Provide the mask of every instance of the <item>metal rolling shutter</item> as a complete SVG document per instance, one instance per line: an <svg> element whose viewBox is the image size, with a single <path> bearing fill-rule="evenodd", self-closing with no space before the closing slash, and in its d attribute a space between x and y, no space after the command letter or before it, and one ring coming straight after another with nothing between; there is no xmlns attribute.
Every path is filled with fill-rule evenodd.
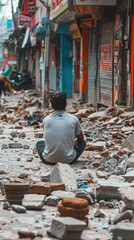
<svg viewBox="0 0 134 240"><path fill-rule="evenodd" d="M113 104L113 23L111 22L109 22L102 25L101 38L101 51L100 70L100 102L105 105L109 106Z"/></svg>
<svg viewBox="0 0 134 240"><path fill-rule="evenodd" d="M95 102L99 102L99 69L98 69L97 86L97 90L95 94L95 83L96 73L97 67L96 69L97 64L96 61L97 57L96 55L98 51L98 54L99 55L100 50L101 49L97 50L97 44L96 33L97 35L96 29L91 29L89 33L89 42L88 59L88 101L91 103L95 104ZM98 56L98 62L99 61L99 57L100 56ZM99 62L98 63L98 67L99 66Z"/></svg>
<svg viewBox="0 0 134 240"><path fill-rule="evenodd" d="M117 6L118 12L122 13L127 11L127 7L128 1L126 0L117 0Z"/></svg>

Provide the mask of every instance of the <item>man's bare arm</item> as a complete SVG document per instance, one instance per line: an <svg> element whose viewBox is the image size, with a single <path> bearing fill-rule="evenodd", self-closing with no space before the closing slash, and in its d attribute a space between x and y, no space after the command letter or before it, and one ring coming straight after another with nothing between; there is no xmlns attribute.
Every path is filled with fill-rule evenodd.
<svg viewBox="0 0 134 240"><path fill-rule="evenodd" d="M82 132L78 135L76 135L77 140L79 141L83 141L84 140L84 136Z"/></svg>

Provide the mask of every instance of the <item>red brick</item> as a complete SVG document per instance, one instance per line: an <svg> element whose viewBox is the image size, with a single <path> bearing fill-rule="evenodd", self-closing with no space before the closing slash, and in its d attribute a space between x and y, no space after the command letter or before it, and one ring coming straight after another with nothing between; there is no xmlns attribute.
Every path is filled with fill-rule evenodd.
<svg viewBox="0 0 134 240"><path fill-rule="evenodd" d="M101 163L99 162L94 162L93 165L96 169L97 168L101 166Z"/></svg>
<svg viewBox="0 0 134 240"><path fill-rule="evenodd" d="M65 184L61 183L50 183L45 185L48 185L50 187L51 191L51 192L60 190L65 191Z"/></svg>
<svg viewBox="0 0 134 240"><path fill-rule="evenodd" d="M65 185L61 183L50 183L46 184L34 184L30 186L29 193L32 194L50 195L51 193L51 192L59 190L65 191Z"/></svg>
<svg viewBox="0 0 134 240"><path fill-rule="evenodd" d="M21 190L25 190L29 189L29 186L31 185L24 183L6 183L5 185L4 183L5 190L16 191Z"/></svg>
<svg viewBox="0 0 134 240"><path fill-rule="evenodd" d="M36 138L43 138L43 133L35 133L34 136Z"/></svg>
<svg viewBox="0 0 134 240"><path fill-rule="evenodd" d="M91 151L95 151L95 150L99 151L103 151L103 147L104 148L101 144L100 146L98 145L87 145L85 150Z"/></svg>
<svg viewBox="0 0 134 240"><path fill-rule="evenodd" d="M51 189L49 185L43 184L34 184L32 185L31 185L29 190L29 194L35 194L46 195L50 195L51 193Z"/></svg>
<svg viewBox="0 0 134 240"><path fill-rule="evenodd" d="M62 216L68 216L80 219L84 219L87 214L88 214L89 210L88 206L87 208L76 209L74 208L68 208L63 206L62 203L59 203L58 206L58 210Z"/></svg>
<svg viewBox="0 0 134 240"><path fill-rule="evenodd" d="M77 209L87 208L88 206L89 205L87 200L85 199L79 198L75 197L77 198L63 198L62 200L62 204L64 207L68 207L71 208L69 207Z"/></svg>
<svg viewBox="0 0 134 240"><path fill-rule="evenodd" d="M33 128L36 129L40 128L40 125L34 125Z"/></svg>
<svg viewBox="0 0 134 240"><path fill-rule="evenodd" d="M24 230L19 230L18 233L19 237L22 238L27 238L34 239L36 236L37 235L33 232L29 230L30 231L26 230L28 231Z"/></svg>
<svg viewBox="0 0 134 240"><path fill-rule="evenodd" d="M105 152L104 150L101 154L101 156L106 157L109 155L109 151L107 149Z"/></svg>

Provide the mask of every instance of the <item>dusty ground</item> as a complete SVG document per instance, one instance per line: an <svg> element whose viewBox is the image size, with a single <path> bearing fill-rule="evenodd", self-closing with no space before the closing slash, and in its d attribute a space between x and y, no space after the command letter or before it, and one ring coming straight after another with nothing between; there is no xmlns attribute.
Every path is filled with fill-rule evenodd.
<svg viewBox="0 0 134 240"><path fill-rule="evenodd" d="M34 129L33 126L27 126L20 129L15 128L18 124L18 122L14 123L10 123L10 121L5 122L4 120L0 120L0 126L2 130L0 136L0 181L6 181L6 178L12 181L21 181L33 183L40 183L40 176L47 172L52 170L54 166L43 164L40 160L35 149L35 143L41 138L35 138L35 132L42 132L42 128L38 129ZM40 211L27 211L26 213L20 214L17 213L12 210L3 210L3 204L5 201L5 196L1 192L0 197L0 240L14 240L19 239L17 234L18 230L22 229L26 229L31 230L37 233L36 239L55 239L48 236L47 232L50 228L51 224L51 220L57 215L57 207L52 207L44 205L43 209ZM83 233L82 238L84 240L109 240L113 238L110 232L111 227L108 223L109 221L109 217L113 218L118 212L118 207L103 209L102 208L102 212L104 212L105 216L104 218L95 218L94 214L98 206L97 203L90 207L89 215L88 216L89 222L88 226ZM76 176L78 178L78 170L84 171L83 170L87 164L87 161L91 160L93 155L94 156L99 153L92 151L89 152L85 151L77 163L70 166L75 170ZM16 95L17 96L8 97L6 98L8 105L8 111L4 110L7 114L8 117L14 116L14 111L12 111L13 107L17 107L20 96ZM22 148L15 149L11 149L6 147L9 143L16 143L22 143ZM13 138L10 133L17 130L17 137ZM19 138L19 134L23 132L27 135L23 138ZM95 169L91 169L92 174L97 178ZM89 187L93 188L94 184L89 184ZM22 115L20 120L23 122ZM1 111L1 117L4 112ZM88 156L88 159L85 157Z"/></svg>

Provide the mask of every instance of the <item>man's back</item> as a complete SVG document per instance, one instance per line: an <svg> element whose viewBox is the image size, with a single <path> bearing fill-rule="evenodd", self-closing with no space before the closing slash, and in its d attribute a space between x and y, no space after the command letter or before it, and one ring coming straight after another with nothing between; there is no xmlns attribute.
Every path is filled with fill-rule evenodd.
<svg viewBox="0 0 134 240"><path fill-rule="evenodd" d="M79 121L76 117L69 114L64 111L58 110L53 113L49 116L44 119L44 125L45 149L43 153L43 155L47 162L56 163L59 161L64 163L68 163L72 162L75 158L76 156L76 152L74 149L74 142L75 136L80 134L81 130L81 127Z"/></svg>

